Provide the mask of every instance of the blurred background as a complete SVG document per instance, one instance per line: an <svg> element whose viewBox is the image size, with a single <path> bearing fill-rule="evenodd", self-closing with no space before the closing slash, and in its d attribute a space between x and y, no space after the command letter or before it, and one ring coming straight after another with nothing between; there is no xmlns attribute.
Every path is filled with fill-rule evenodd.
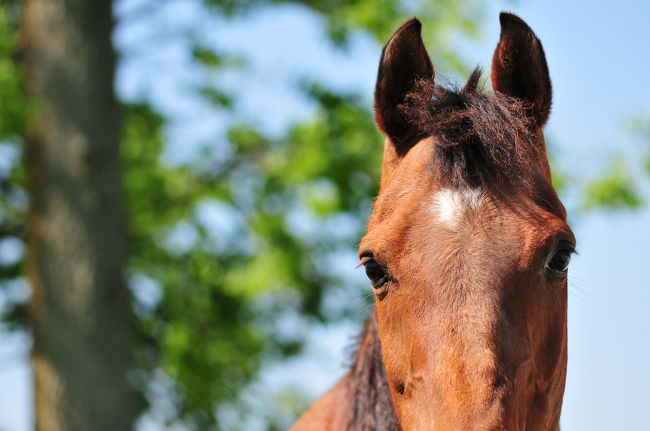
<svg viewBox="0 0 650 431"><path fill-rule="evenodd" d="M650 4L640 1L607 2L543 0L498 1L480 0L129 0L89 2L81 0L3 0L0 4L0 410L0 431L95 429L180 430L283 430L344 373L360 325L367 315L372 297L362 270L356 270L356 245L363 233L378 184L383 142L372 121L372 93L382 44L404 20L416 14L423 23L423 35L440 80L463 83L472 68L481 63L488 92L491 57L499 35L498 11L511 10L528 22L544 45L554 86L554 109L546 130L556 185L568 209L580 251L569 274L569 365L562 430L650 430L650 310L650 84Z"/></svg>

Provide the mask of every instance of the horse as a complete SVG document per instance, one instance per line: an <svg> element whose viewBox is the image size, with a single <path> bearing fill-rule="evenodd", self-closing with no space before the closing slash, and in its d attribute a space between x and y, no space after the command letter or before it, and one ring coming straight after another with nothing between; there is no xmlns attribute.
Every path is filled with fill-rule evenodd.
<svg viewBox="0 0 650 431"><path fill-rule="evenodd" d="M375 302L348 373L298 420L290 431L327 430L410 430L558 431L566 376L567 354L567 271L576 243L563 206L554 190L542 130L550 114L552 99L551 81L542 44L527 24L514 14L500 13L501 35L492 59L491 75L492 93L480 89L481 69L475 69L463 87L436 84L433 66L421 37L421 23L414 17L397 30L382 49L374 96L375 122L385 137L380 187L367 228L359 247L360 265L365 267Z"/></svg>

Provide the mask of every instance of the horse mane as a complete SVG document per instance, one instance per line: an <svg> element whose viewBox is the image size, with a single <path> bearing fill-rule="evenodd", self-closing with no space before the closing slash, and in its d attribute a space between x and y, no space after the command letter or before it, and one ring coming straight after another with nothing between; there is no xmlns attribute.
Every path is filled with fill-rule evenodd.
<svg viewBox="0 0 650 431"><path fill-rule="evenodd" d="M534 141L536 130L531 116L525 114L531 107L520 100L500 94L487 93L478 88L482 70L476 67L463 89L436 85L433 79L421 79L417 81L398 108L421 138L432 136L437 138L432 169L444 186L455 188L466 186L474 188L481 187L501 195L506 194L506 186L514 186L532 193L535 181L533 167L538 165L537 146Z"/></svg>
<svg viewBox="0 0 650 431"><path fill-rule="evenodd" d="M369 316L349 370L348 383L348 391L351 401L351 418L347 431L400 431L400 426L392 402L381 349L376 312L373 310Z"/></svg>

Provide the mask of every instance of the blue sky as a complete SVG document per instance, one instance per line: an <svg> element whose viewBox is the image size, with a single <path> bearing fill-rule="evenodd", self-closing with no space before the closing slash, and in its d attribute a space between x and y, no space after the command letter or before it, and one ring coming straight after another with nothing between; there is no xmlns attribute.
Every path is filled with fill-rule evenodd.
<svg viewBox="0 0 650 431"><path fill-rule="evenodd" d="M616 214L604 212L571 216L580 254L572 260L569 286L569 367L562 421L562 431L629 429L634 430L650 429L650 418L646 411L650 403L650 296L650 209ZM554 106L547 133L556 145L559 165L577 180L600 171L619 150L635 159L641 152L621 126L621 120L640 112L650 113L650 4L641 1L605 2L584 1L533 0L516 3L490 2L486 16L486 30L482 42L468 45L465 57L488 68L499 35L498 12L503 9L517 13L532 27L544 45L554 87ZM118 48L164 33L165 25L177 25L185 20L217 46L250 56L252 67L243 100L234 114L224 120L243 119L255 121L272 133L281 133L290 123L308 117L312 108L292 83L295 76L311 76L331 85L367 94L370 102L380 47L363 35L354 36L349 56L328 47L319 29L320 19L298 8L282 8L253 14L252 18L219 24L201 18L201 9L185 2L171 2L159 12L160 33L133 25L119 28L115 38ZM147 97L174 121L167 132L170 144L167 157L174 160L185 157L188 147L198 146L222 132L206 105L185 95L187 86L201 79L184 69L186 48L181 44L167 44L158 54L135 56L121 64L116 87L123 98ZM343 373L343 350L356 330L356 324L314 328L318 341L309 346L305 357L267 369L262 379L275 384L299 385L315 398ZM1 334L0 349L0 430L23 431L30 429L30 386L26 341L19 336ZM138 0L119 1L118 13L127 11ZM219 76L234 86L249 76ZM341 257L353 267L356 263L353 255ZM350 277L364 277L357 270ZM577 206L569 198L569 208Z"/></svg>

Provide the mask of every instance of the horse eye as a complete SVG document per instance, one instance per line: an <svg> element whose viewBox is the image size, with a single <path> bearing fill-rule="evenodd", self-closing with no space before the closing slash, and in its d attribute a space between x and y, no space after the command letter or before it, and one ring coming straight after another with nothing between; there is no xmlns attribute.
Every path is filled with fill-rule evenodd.
<svg viewBox="0 0 650 431"><path fill-rule="evenodd" d="M548 262L546 265L547 269L548 269L556 275L564 276L567 274L569 265L571 259L571 255L572 251L568 249L563 248L556 251L554 255Z"/></svg>
<svg viewBox="0 0 650 431"><path fill-rule="evenodd" d="M388 276L385 269L379 263L372 259L365 262L364 263L366 274L371 282L373 288L378 289L388 280Z"/></svg>

